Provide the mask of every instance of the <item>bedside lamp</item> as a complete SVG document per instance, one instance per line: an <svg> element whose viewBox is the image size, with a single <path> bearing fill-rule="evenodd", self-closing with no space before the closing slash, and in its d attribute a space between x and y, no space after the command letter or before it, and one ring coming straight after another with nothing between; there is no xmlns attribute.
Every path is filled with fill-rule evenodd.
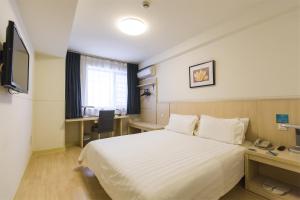
<svg viewBox="0 0 300 200"><path fill-rule="evenodd" d="M288 128L295 128L296 138L296 146L288 148L290 149L288 150L294 153L300 153L300 125L283 124L282 125L281 123L281 127Z"/></svg>

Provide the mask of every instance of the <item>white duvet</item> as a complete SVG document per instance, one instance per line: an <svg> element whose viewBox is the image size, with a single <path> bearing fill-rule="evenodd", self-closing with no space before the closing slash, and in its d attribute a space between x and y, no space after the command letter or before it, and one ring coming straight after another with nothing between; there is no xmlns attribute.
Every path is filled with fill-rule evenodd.
<svg viewBox="0 0 300 200"><path fill-rule="evenodd" d="M245 148L239 145L228 144L215 141L194 136L189 136L165 130L160 130L139 134L117 137L90 142L82 151L78 160L93 171L101 184L110 197L114 200L188 200L196 199L199 200L208 200L218 199L225 194L238 183L244 174L244 154Z"/></svg>

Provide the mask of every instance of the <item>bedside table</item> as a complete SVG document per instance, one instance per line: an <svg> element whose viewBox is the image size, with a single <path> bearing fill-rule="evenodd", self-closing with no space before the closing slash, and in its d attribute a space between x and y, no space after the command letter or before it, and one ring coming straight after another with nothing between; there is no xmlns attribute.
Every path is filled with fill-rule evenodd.
<svg viewBox="0 0 300 200"><path fill-rule="evenodd" d="M255 151L247 150L245 154L245 181L246 189L250 191L265 197L269 199L288 200L300 200L300 154L296 154L288 151L289 150L281 151L273 150L279 155L274 156L266 152L269 152L252 146L251 149L255 149ZM263 188L263 183L267 180L274 180L277 182L282 183L288 186L291 190L286 194L281 196L273 193Z"/></svg>
<svg viewBox="0 0 300 200"><path fill-rule="evenodd" d="M158 130L164 129L164 126L162 125L151 123L139 121L134 121L136 122L129 122L128 125L128 132L129 134L131 132L131 128L139 129L142 131L140 132L145 132L149 131Z"/></svg>

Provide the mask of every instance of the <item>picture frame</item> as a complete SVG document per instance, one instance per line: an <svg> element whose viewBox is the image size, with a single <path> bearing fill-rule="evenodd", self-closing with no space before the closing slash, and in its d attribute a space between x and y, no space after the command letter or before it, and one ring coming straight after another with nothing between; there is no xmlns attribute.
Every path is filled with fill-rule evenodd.
<svg viewBox="0 0 300 200"><path fill-rule="evenodd" d="M211 61L204 62L199 64L193 65L189 67L189 84L190 88L202 87L215 85L215 60L211 60Z"/></svg>

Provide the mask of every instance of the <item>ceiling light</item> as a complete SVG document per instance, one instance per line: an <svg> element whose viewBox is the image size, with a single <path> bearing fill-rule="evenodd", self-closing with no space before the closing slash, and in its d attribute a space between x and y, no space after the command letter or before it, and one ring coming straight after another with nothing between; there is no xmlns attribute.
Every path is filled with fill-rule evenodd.
<svg viewBox="0 0 300 200"><path fill-rule="evenodd" d="M140 19L133 17L128 17L120 20L117 25L118 25L118 28L124 33L129 35L136 36L141 34L145 32L147 28L146 24Z"/></svg>

